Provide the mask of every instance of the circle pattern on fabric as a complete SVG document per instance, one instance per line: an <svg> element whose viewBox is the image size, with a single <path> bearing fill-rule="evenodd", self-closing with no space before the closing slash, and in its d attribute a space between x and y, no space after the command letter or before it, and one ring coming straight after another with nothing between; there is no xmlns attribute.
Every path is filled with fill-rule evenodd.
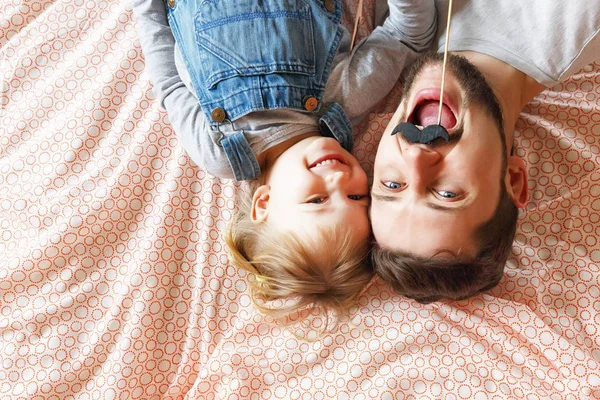
<svg viewBox="0 0 600 400"><path fill-rule="evenodd" d="M211 177L190 162L153 96L137 39L136 25L127 2L94 1L6 1L0 13L0 258L0 393L12 399L141 399L178 398L351 399L436 398L460 399L509 398L600 398L600 301L600 64L590 65L563 84L546 91L527 107L517 125L516 154L527 160L531 201L520 220L516 240L504 279L493 291L466 301L421 305L396 295L375 280L336 331L314 342L297 339L289 330L266 324L251 306L245 274L229 264L222 235L236 210L235 196L247 187ZM357 128L355 155L371 174L377 143L394 110L401 89L398 85L381 107ZM372 30L370 10L374 9L374 0L366 0L358 37ZM348 26L354 19L354 11L347 11L343 19ZM354 10L354 3L348 0L346 10Z"/></svg>

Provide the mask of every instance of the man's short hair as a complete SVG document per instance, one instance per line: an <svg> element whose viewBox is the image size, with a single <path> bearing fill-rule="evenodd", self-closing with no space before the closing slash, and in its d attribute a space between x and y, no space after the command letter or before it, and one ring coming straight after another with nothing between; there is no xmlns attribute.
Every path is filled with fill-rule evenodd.
<svg viewBox="0 0 600 400"><path fill-rule="evenodd" d="M474 258L432 258L416 256L407 252L385 249L374 243L371 254L372 262L376 273L399 294L425 304L442 299L458 300L467 298L496 286L502 277L506 262L510 254L515 234L518 210L502 183L499 203L491 219L476 230L479 252Z"/></svg>

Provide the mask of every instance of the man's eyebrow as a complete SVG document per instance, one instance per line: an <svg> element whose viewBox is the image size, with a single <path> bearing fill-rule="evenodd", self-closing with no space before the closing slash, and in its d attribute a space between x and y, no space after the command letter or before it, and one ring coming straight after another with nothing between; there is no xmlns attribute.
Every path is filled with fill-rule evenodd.
<svg viewBox="0 0 600 400"><path fill-rule="evenodd" d="M462 210L466 209L470 204L470 202L466 202L459 206L451 207L445 206L427 201L426 206L432 209L440 211L455 213ZM371 193L371 197L376 200L386 202L395 202L400 201L400 198L395 196L381 195L375 193Z"/></svg>
<svg viewBox="0 0 600 400"><path fill-rule="evenodd" d="M448 212L453 212L453 213L466 209L470 204L470 202L466 202L462 204L459 206L452 207L444 206L439 204L428 202L426 204L429 208L441 211Z"/></svg>

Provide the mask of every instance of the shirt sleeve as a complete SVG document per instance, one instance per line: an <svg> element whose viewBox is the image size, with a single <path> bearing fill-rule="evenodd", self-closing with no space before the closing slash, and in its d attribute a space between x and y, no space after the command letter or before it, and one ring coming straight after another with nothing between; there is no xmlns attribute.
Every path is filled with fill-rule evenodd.
<svg viewBox="0 0 600 400"><path fill-rule="evenodd" d="M175 59L175 49L176 43L167 19L167 14L164 2L160 0L132 0L133 13L137 23L139 40L144 56L147 73L153 85L154 92L161 107L166 110L171 124L180 141L181 145L192 160L202 168L208 168L205 164L206 153L216 149L209 149L210 145L211 130L197 99L187 86L183 82L177 70Z"/></svg>
<svg viewBox="0 0 600 400"><path fill-rule="evenodd" d="M326 88L325 102L337 102L342 106L353 124L357 123L367 115L370 110L386 97L398 80L402 71L421 53L429 49L434 41L437 29L437 14L434 0L388 0L389 14L381 26L375 28L371 34L356 45L352 51L343 43L334 61L334 66Z"/></svg>

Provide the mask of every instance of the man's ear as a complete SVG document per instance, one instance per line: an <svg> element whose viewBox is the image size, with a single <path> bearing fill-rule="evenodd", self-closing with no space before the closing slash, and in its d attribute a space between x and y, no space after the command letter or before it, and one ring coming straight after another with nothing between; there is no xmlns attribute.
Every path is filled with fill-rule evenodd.
<svg viewBox="0 0 600 400"><path fill-rule="evenodd" d="M266 185L261 185L255 192L253 196L252 203L251 217L252 221L257 222L263 222L267 220L268 214L268 204L270 197L270 187Z"/></svg>
<svg viewBox="0 0 600 400"><path fill-rule="evenodd" d="M509 156L508 158L507 171L505 179L506 188L509 195L518 208L525 208L529 197L526 166L524 160L517 156Z"/></svg>

